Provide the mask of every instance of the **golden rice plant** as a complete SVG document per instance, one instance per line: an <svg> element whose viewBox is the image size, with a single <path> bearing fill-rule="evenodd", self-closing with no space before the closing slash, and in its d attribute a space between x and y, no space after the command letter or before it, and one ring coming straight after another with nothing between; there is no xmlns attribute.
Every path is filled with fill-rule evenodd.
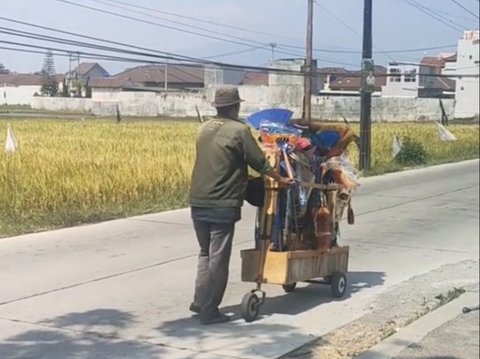
<svg viewBox="0 0 480 359"><path fill-rule="evenodd" d="M0 153L0 236L22 233L60 226L67 226L186 206L191 172L194 159L195 138L198 122L152 120L117 123L105 120L69 121L31 119L10 121L20 147L12 154ZM478 157L479 130L477 125L452 125L448 127L458 138L458 142L446 143L439 140L434 124L374 124L372 130L374 172L383 172L399 169L391 157L392 135L408 136L423 143L428 151L429 163L437 163ZM0 119L0 131L6 134L7 122ZM358 156L357 150L353 145L351 155L355 162ZM354 124L354 129L358 134L358 126Z"/></svg>

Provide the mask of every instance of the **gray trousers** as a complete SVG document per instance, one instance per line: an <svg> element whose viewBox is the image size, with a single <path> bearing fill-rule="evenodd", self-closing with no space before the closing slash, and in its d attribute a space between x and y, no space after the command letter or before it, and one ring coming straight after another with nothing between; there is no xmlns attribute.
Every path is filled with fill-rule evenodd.
<svg viewBox="0 0 480 359"><path fill-rule="evenodd" d="M195 288L194 302L201 306L203 315L216 314L223 297L227 284L229 273L229 267L235 224L233 223L224 224L207 222L194 220L194 227L200 248Z"/></svg>

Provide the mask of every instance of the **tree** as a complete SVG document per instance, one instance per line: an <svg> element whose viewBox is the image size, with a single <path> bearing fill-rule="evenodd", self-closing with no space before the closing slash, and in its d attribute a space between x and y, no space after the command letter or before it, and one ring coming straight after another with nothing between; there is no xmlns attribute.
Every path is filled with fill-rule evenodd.
<svg viewBox="0 0 480 359"><path fill-rule="evenodd" d="M55 96L58 92L58 83L56 78L55 65L53 55L51 51L52 50L48 50L46 54L41 72L43 78L41 90L42 95L51 96L51 97Z"/></svg>
<svg viewBox="0 0 480 359"><path fill-rule="evenodd" d="M1 62L0 65L0 74L9 74L10 72Z"/></svg>

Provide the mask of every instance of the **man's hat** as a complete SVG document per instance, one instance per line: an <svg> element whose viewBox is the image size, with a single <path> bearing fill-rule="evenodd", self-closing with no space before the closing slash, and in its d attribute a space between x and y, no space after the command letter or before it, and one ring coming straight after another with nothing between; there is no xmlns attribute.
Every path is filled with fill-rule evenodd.
<svg viewBox="0 0 480 359"><path fill-rule="evenodd" d="M238 90L236 87L223 87L225 88L220 88L216 90L215 95L215 99L211 106L218 108L224 107L236 104L245 101L240 98Z"/></svg>

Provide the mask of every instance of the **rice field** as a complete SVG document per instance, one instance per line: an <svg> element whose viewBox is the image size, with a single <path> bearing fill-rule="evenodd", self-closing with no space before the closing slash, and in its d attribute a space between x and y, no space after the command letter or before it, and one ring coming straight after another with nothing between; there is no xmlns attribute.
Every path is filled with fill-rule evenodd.
<svg viewBox="0 0 480 359"><path fill-rule="evenodd" d="M183 121L157 121L151 120L116 123L108 120L27 120L9 120L19 146L13 154L0 153L0 237L139 214L148 213L186 206L191 170L194 158L194 144L198 123ZM479 125L450 125L449 130L458 138L457 142L447 143L439 141L435 124L373 124L373 174L401 169L391 159L392 136L408 136L422 142L427 149L429 164L440 163L479 157ZM0 120L0 130L5 136L7 129L7 120ZM352 159L356 164L357 150L352 147ZM358 133L358 125L353 125L354 130Z"/></svg>

